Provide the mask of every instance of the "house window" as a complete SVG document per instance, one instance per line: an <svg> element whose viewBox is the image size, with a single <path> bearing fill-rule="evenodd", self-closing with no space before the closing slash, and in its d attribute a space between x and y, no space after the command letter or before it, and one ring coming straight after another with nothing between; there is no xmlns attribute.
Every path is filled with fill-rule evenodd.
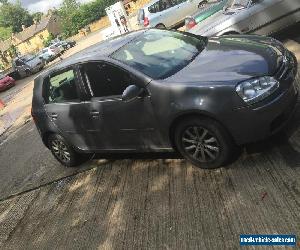
<svg viewBox="0 0 300 250"><path fill-rule="evenodd" d="M42 34L39 35L39 36L42 41L44 38Z"/></svg>
<svg viewBox="0 0 300 250"><path fill-rule="evenodd" d="M30 40L29 39L26 43L28 43L26 44L30 46L31 44Z"/></svg>

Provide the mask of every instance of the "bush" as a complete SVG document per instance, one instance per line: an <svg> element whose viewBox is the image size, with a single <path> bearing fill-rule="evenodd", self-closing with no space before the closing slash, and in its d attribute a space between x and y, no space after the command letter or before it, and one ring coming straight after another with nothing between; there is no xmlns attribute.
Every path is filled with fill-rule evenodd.
<svg viewBox="0 0 300 250"><path fill-rule="evenodd" d="M43 42L44 47L47 47L51 44L50 43L55 37L51 32L46 40L45 38Z"/></svg>

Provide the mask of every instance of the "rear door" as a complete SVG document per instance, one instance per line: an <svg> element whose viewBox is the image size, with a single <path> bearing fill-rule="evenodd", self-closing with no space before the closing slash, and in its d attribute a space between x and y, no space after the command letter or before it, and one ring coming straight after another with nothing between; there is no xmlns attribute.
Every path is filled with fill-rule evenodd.
<svg viewBox="0 0 300 250"><path fill-rule="evenodd" d="M80 96L81 96L77 75L74 67L69 67L67 68L52 74L45 80L44 85L43 95L45 103L45 108L47 115L52 123L55 125L61 135L74 146L81 149L88 149L91 144L90 138L86 137L86 121L82 120L83 107Z"/></svg>
<svg viewBox="0 0 300 250"><path fill-rule="evenodd" d="M177 18L177 22L175 23L178 23L183 20L184 20L185 17L190 15L196 12L198 8L196 1L197 0L172 0L174 1L178 2L177 3L176 13L175 14Z"/></svg>

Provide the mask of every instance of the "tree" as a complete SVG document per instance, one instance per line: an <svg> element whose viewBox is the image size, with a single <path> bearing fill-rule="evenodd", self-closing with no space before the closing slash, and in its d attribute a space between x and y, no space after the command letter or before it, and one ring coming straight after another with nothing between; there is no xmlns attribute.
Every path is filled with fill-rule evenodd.
<svg viewBox="0 0 300 250"><path fill-rule="evenodd" d="M63 0L63 2L59 10L59 14L61 18L62 22L62 27L63 31L66 36L70 36L77 33L77 28L76 24L72 23L72 20L79 10L80 4L75 0Z"/></svg>
<svg viewBox="0 0 300 250"><path fill-rule="evenodd" d="M48 37L49 38L44 39L43 43L44 47L48 47L50 44L50 43L55 37L51 32Z"/></svg>
<svg viewBox="0 0 300 250"><path fill-rule="evenodd" d="M0 40L5 40L9 38L10 37L11 37L12 32L12 28L10 27L6 28L4 27L0 27Z"/></svg>
<svg viewBox="0 0 300 250"><path fill-rule="evenodd" d="M76 34L78 31L94 21L98 20L102 17L106 15L105 8L110 6L119 0L95 0L91 2L84 4L80 5L74 0L64 0L63 4L59 10L59 13L62 19L62 23L63 31L65 36L70 36Z"/></svg>
<svg viewBox="0 0 300 250"><path fill-rule="evenodd" d="M33 21L35 21L40 22L41 18L42 18L43 14L42 12L35 12L37 13L33 13L32 16Z"/></svg>
<svg viewBox="0 0 300 250"><path fill-rule="evenodd" d="M11 3L7 1L3 0L0 0L2 1L2 5L0 7L0 26L6 28L10 27L12 28L12 32L18 32L22 31L22 25L29 26L33 24L33 19L32 17L26 9L22 7L20 1L18 1L15 3Z"/></svg>

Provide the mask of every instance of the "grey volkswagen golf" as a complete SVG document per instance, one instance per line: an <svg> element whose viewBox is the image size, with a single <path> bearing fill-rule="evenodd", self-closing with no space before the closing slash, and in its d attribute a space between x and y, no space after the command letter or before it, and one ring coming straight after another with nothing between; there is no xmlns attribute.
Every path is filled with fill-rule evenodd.
<svg viewBox="0 0 300 250"><path fill-rule="evenodd" d="M35 81L32 109L32 115L44 143L52 152L56 159L66 166L74 166L81 163L94 153L112 152L163 152L176 150L195 165L204 168L214 168L224 165L230 158L236 146L263 139L280 130L291 115L296 103L298 93L295 82L297 71L297 62L294 55L283 47L281 43L271 38L256 36L242 36L242 35L207 38L187 33L154 29L135 32L109 40L91 47L71 57L38 76Z"/></svg>

